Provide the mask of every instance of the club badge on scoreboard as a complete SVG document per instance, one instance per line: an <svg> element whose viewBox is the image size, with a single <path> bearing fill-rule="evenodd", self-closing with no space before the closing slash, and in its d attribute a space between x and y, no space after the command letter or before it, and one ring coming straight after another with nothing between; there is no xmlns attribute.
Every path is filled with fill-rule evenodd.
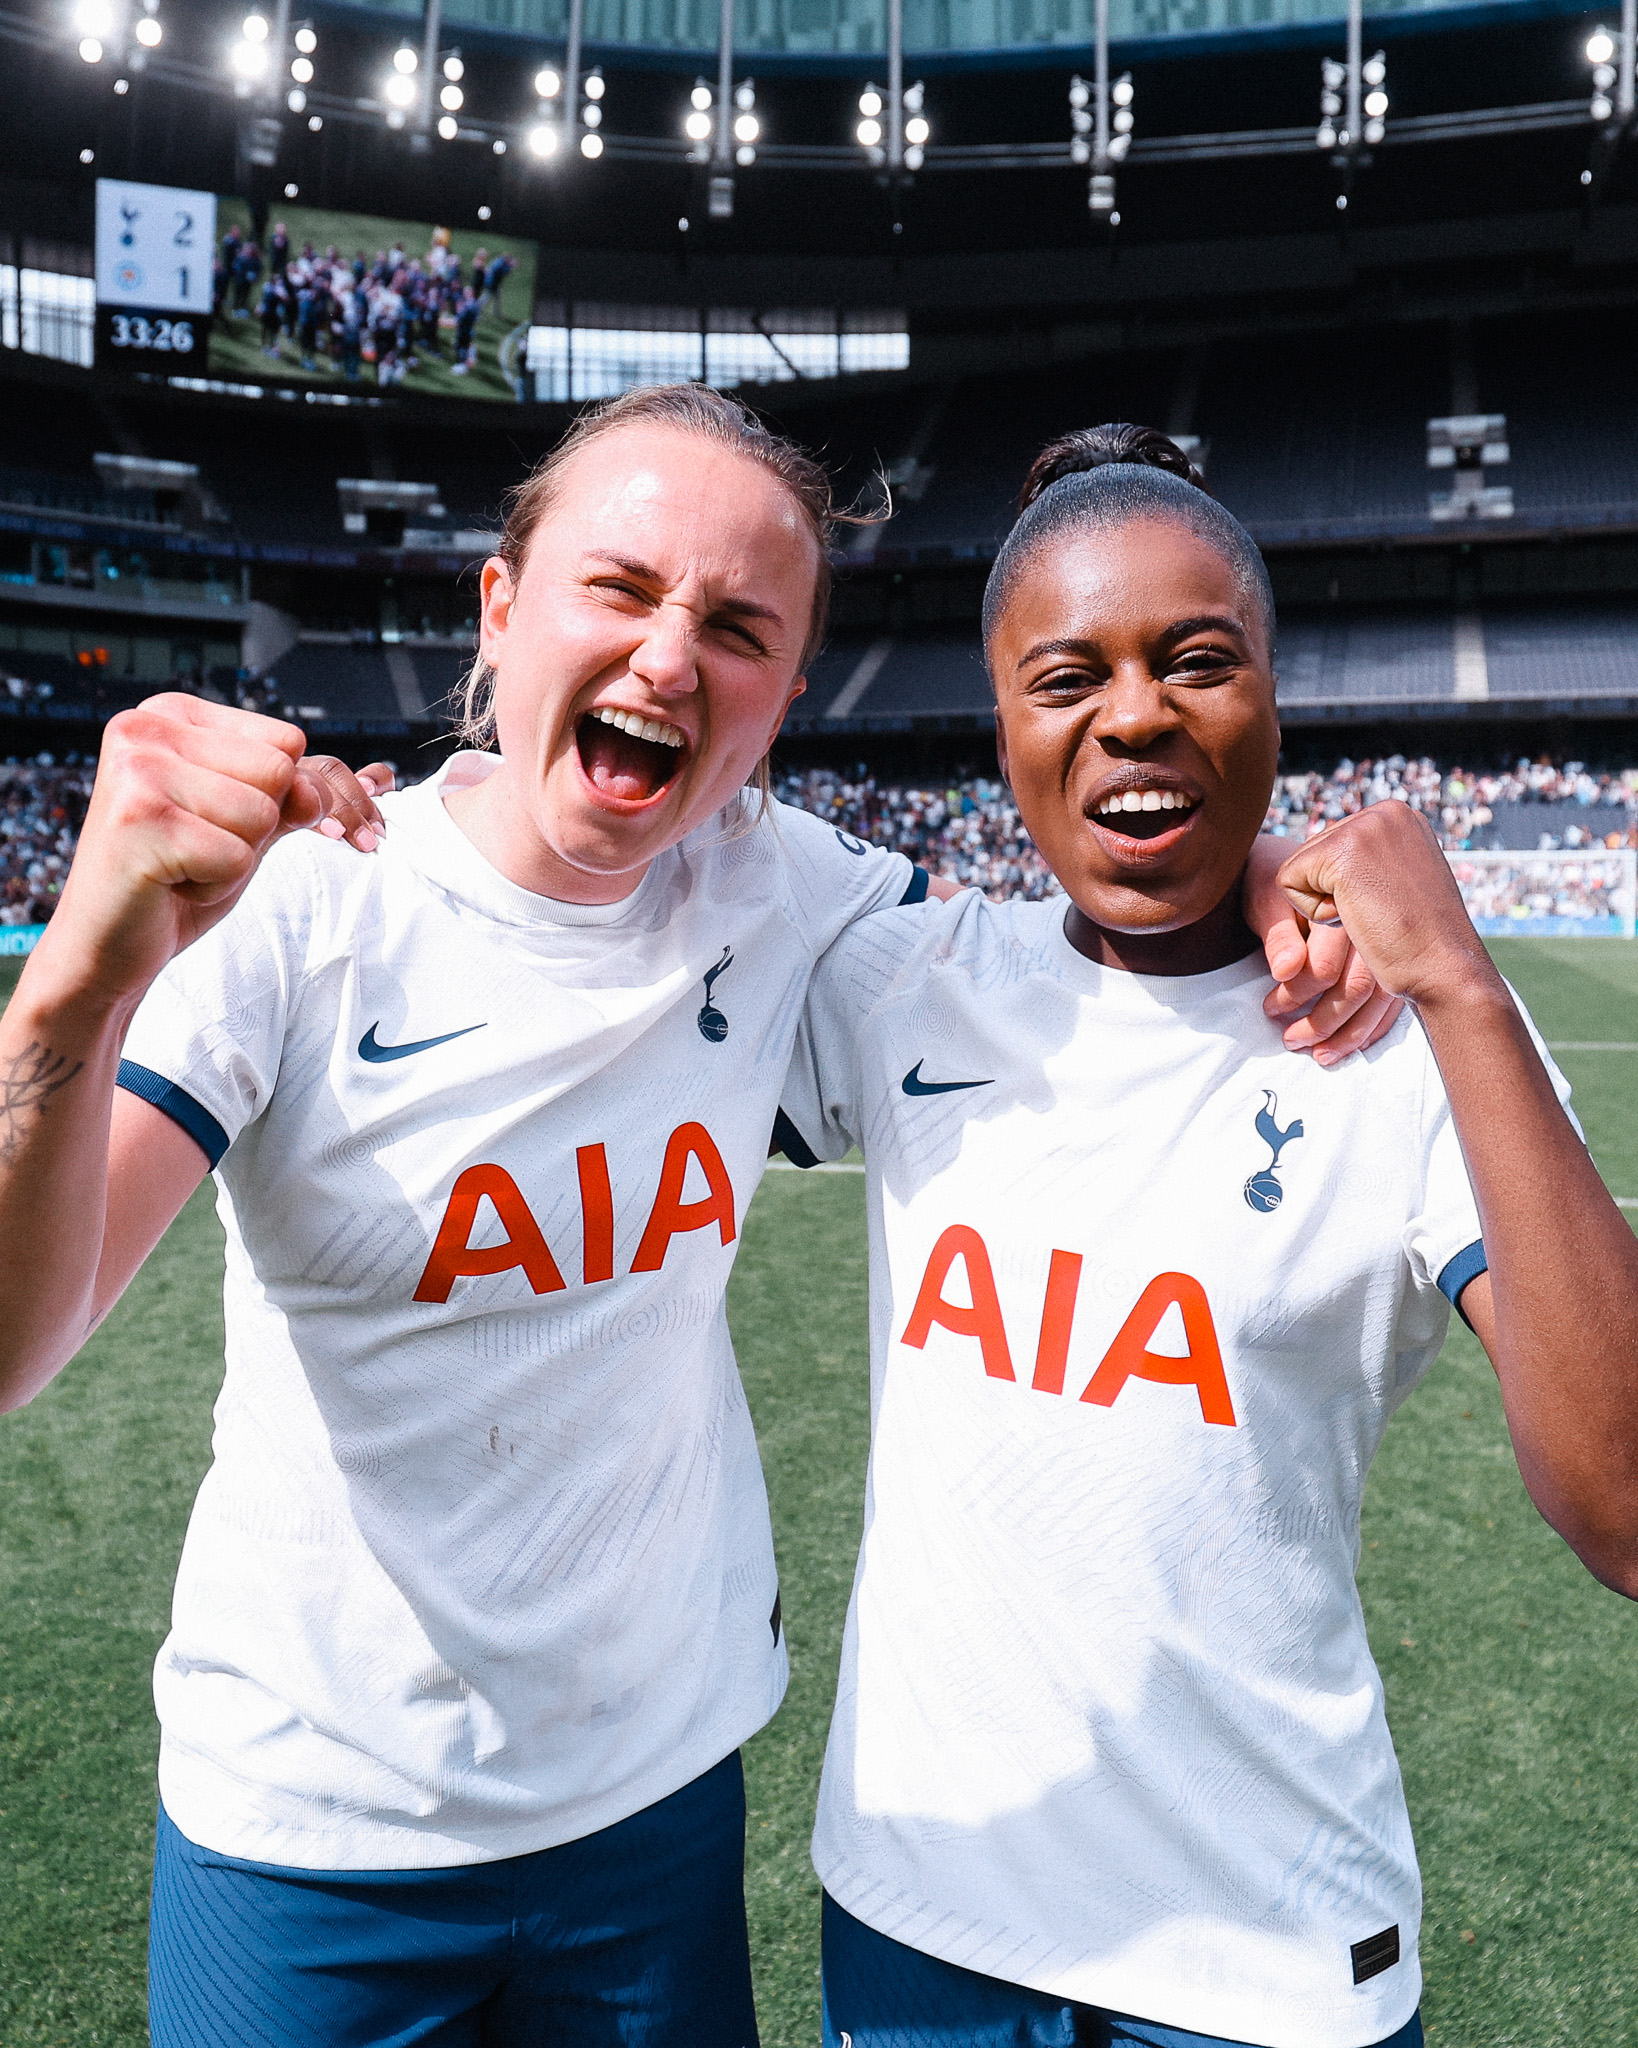
<svg viewBox="0 0 1638 2048"><path fill-rule="evenodd" d="M216 235L216 197L212 193L101 178L96 192L96 357L100 367L159 367L166 356L204 360L213 301L213 270Z"/></svg>

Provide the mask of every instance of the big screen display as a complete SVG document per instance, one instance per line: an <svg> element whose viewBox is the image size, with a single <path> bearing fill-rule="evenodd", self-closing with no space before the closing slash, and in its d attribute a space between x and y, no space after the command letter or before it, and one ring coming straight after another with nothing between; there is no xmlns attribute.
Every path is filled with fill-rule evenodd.
<svg viewBox="0 0 1638 2048"><path fill-rule="evenodd" d="M268 216L262 234L245 203L221 196L216 202L216 243L207 373L242 383L288 382L370 393L389 391L510 403L535 395L526 365L528 331L535 294L536 251L533 243L489 232L286 204Z"/></svg>
<svg viewBox="0 0 1638 2048"><path fill-rule="evenodd" d="M194 370L203 363L212 311L217 199L212 193L101 178L96 189L96 360L135 368L172 366Z"/></svg>

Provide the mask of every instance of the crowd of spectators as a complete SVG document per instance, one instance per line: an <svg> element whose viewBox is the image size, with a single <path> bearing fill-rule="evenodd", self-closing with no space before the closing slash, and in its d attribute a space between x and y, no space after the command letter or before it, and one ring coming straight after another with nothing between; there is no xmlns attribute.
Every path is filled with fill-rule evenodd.
<svg viewBox="0 0 1638 2048"><path fill-rule="evenodd" d="M1381 760L1343 761L1327 775L1316 771L1278 777L1263 830L1282 837L1301 837L1380 801L1401 800L1428 817L1448 852L1483 850L1499 804L1573 805L1586 812L1618 810L1626 815L1613 829L1606 814L1597 826L1553 813L1558 830L1545 829L1538 834L1538 851L1638 845L1638 769L1593 771L1581 762L1518 759L1511 768L1472 772L1458 765L1444 770L1427 757L1412 760L1398 754Z"/></svg>
<svg viewBox="0 0 1638 2048"><path fill-rule="evenodd" d="M502 313L502 291L515 263L506 253L477 250L467 271L445 228L436 230L426 256L408 255L401 242L376 253L373 263L361 249L348 259L332 244L319 254L310 240L295 250L284 222L275 224L265 251L234 222L224 235L215 268L215 317L226 320L259 320L264 355L282 362L293 357L306 372L325 370L355 381L372 367L378 386L397 384L429 357L444 360L444 330L450 330L454 375L464 375L477 366L476 331L483 312Z"/></svg>
<svg viewBox="0 0 1638 2048"><path fill-rule="evenodd" d="M0 926L42 924L49 918L62 888L90 796L95 764L70 753L60 765L50 753L42 753L30 761L7 760L0 768Z"/></svg>
<svg viewBox="0 0 1638 2048"><path fill-rule="evenodd" d="M1343 762L1332 772L1280 776L1264 829L1278 836L1301 837L1374 802L1400 800L1427 814L1451 853L1471 851L1496 803L1542 802L1625 814L1625 826L1603 832L1565 822L1562 807L1551 813L1560 831L1542 834L1543 850L1581 851L1588 856L1584 873L1563 863L1531 869L1529 857L1458 865L1474 916L1602 918L1611 915L1619 868L1597 854L1638 844L1638 769L1592 772L1581 764L1519 761L1511 770L1482 773L1396 756L1381 761ZM852 774L824 768L787 773L775 785L778 799L815 813L850 835L900 850L931 872L980 889L995 899L1040 899L1059 891L1027 834L1007 788L996 778L964 776L912 785L879 779L861 765ZM31 760L0 765L0 925L43 923L55 905L90 795L94 764L71 753L60 763L44 752ZM253 685L239 699L254 704Z"/></svg>

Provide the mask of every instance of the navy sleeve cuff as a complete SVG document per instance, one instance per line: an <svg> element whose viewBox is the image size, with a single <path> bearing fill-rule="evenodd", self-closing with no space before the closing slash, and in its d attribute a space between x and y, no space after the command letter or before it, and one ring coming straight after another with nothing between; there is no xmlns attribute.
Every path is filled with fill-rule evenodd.
<svg viewBox="0 0 1638 2048"><path fill-rule="evenodd" d="M177 1084L135 1062L121 1059L117 1073L117 1085L152 1105L170 1118L199 1145L213 1172L229 1146L230 1140L217 1120Z"/></svg>
<svg viewBox="0 0 1638 2048"><path fill-rule="evenodd" d="M772 1136L774 1146L795 1166L806 1169L817 1166L822 1163L781 1108L776 1113Z"/></svg>
<svg viewBox="0 0 1638 2048"><path fill-rule="evenodd" d="M910 882L901 901L900 907L921 903L928 897L929 873L919 865L914 868Z"/></svg>
<svg viewBox="0 0 1638 2048"><path fill-rule="evenodd" d="M1477 1277L1488 1270L1488 1258L1482 1239L1462 1249L1449 1260L1438 1275L1437 1284L1465 1322L1469 1321L1461 1307L1461 1296L1464 1289Z"/></svg>

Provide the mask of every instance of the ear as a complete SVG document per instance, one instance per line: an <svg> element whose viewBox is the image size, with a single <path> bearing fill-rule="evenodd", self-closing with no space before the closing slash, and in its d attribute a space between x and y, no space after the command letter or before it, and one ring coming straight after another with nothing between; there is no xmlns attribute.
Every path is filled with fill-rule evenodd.
<svg viewBox="0 0 1638 2048"><path fill-rule="evenodd" d="M1009 769L1007 741L1004 720L998 703L995 710L996 745L999 771L1002 780L1011 788Z"/></svg>
<svg viewBox="0 0 1638 2048"><path fill-rule="evenodd" d="M482 656L492 669L497 668L515 594L510 568L501 556L491 556L486 560L480 573L480 618L479 645Z"/></svg>

